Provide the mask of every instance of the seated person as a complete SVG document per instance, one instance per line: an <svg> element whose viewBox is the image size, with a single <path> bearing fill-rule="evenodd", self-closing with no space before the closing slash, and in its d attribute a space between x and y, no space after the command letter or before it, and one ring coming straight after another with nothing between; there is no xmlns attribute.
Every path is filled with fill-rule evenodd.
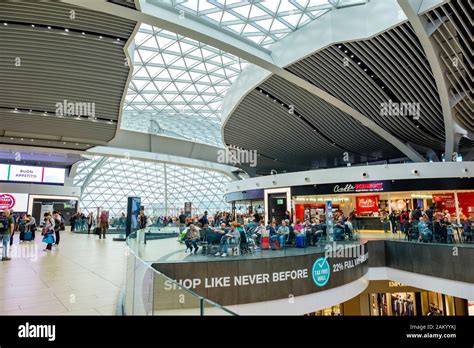
<svg viewBox="0 0 474 348"><path fill-rule="evenodd" d="M472 242L472 225L473 223L471 217L464 219L463 226L463 235L466 242Z"/></svg>
<svg viewBox="0 0 474 348"><path fill-rule="evenodd" d="M269 234L270 237L276 234L277 229L276 224L277 223L273 222L267 226L266 229L268 230Z"/></svg>
<svg viewBox="0 0 474 348"><path fill-rule="evenodd" d="M419 236L418 240L420 241L429 242L432 240L432 233L429 227L429 219L426 215L421 217L419 222L418 225Z"/></svg>
<svg viewBox="0 0 474 348"><path fill-rule="evenodd" d="M285 220L283 220L281 225L273 236L270 236L270 241L274 241L273 240L278 238L280 243L280 247L284 247L288 234L289 236L290 231L289 227L287 225L287 221Z"/></svg>
<svg viewBox="0 0 474 348"><path fill-rule="evenodd" d="M294 226L294 231L295 235L302 234L304 234L303 227L303 226L300 221L301 220L297 220L295 225Z"/></svg>
<svg viewBox="0 0 474 348"><path fill-rule="evenodd" d="M209 227L209 224L204 224L203 228L200 229L200 240L203 241L207 241L208 239L208 235L214 233L213 229Z"/></svg>
<svg viewBox="0 0 474 348"><path fill-rule="evenodd" d="M228 228L227 228L225 223L221 223L220 227L211 231L207 234L207 240L208 244L216 244L220 243L222 236L226 234L228 232Z"/></svg>
<svg viewBox="0 0 474 348"><path fill-rule="evenodd" d="M296 237L294 226L290 223L290 220L286 219L286 224L289 229L289 234L288 241L291 245L295 240L295 236Z"/></svg>
<svg viewBox="0 0 474 348"><path fill-rule="evenodd" d="M345 227L342 214L340 215L336 222L336 223L333 230L334 238L335 241L341 241L345 239Z"/></svg>
<svg viewBox="0 0 474 348"><path fill-rule="evenodd" d="M265 235L266 230L265 225L263 220L261 221L260 221L258 226L257 227L253 232L251 236L254 241L255 245L260 246L261 237Z"/></svg>
<svg viewBox="0 0 474 348"><path fill-rule="evenodd" d="M184 240L186 245L186 254L188 251L188 249L191 254L192 253L192 249L194 246L194 254L197 254L199 247L197 244L199 242L200 238L199 228L192 224L191 224Z"/></svg>
<svg viewBox="0 0 474 348"><path fill-rule="evenodd" d="M226 257L229 244L231 239L234 239L239 240L240 236L240 232L237 228L239 224L235 223L232 223L231 227L229 232L223 234L220 243L220 248L219 252L216 253L215 256L219 256Z"/></svg>

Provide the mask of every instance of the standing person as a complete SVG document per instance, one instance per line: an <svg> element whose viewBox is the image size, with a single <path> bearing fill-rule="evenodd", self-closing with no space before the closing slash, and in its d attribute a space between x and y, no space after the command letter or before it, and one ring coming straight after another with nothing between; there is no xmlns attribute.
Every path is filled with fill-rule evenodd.
<svg viewBox="0 0 474 348"><path fill-rule="evenodd" d="M143 229L146 228L147 224L147 217L144 212L145 211L141 210L139 216L139 229Z"/></svg>
<svg viewBox="0 0 474 348"><path fill-rule="evenodd" d="M2 261L8 261L12 258L8 257L10 237L13 232L14 228L14 220L11 215L10 210L4 210L0 215L0 237L2 241L3 248L2 257Z"/></svg>
<svg viewBox="0 0 474 348"><path fill-rule="evenodd" d="M17 226L17 221L16 216L13 212L13 209L10 209L9 212L10 215L8 215L12 218L13 222L13 228L11 232L10 239L10 246L14 245L13 244L14 234L16 230Z"/></svg>
<svg viewBox="0 0 474 348"><path fill-rule="evenodd" d="M254 215L253 213L253 218L256 223L259 224L259 223L261 219L261 217L257 210L256 209Z"/></svg>
<svg viewBox="0 0 474 348"><path fill-rule="evenodd" d="M392 233L396 234L397 232L397 223L398 217L396 211L392 210L392 211L389 216L389 221L390 219Z"/></svg>
<svg viewBox="0 0 474 348"><path fill-rule="evenodd" d="M93 212L89 212L87 219L88 229L88 234L90 234L94 219L94 216Z"/></svg>
<svg viewBox="0 0 474 348"><path fill-rule="evenodd" d="M50 212L46 212L45 214L44 212L44 225L42 233L43 237L44 236L42 241L46 243L47 245L45 249L42 251L50 251L52 250L52 246L54 242L54 236L53 238L55 222L53 218L52 217Z"/></svg>
<svg viewBox="0 0 474 348"><path fill-rule="evenodd" d="M53 227L55 235L55 241L54 246L58 247L60 240L60 233L62 220L60 215L58 211L53 211L53 215L52 215L54 222L54 227Z"/></svg>
<svg viewBox="0 0 474 348"><path fill-rule="evenodd" d="M383 225L384 234L388 232L389 224L389 218L388 213L384 210L382 210L380 215L381 217L381 221Z"/></svg>
<svg viewBox="0 0 474 348"><path fill-rule="evenodd" d="M186 216L183 209L180 210L180 215L178 216L179 222L179 229L181 233L186 227Z"/></svg>
<svg viewBox="0 0 474 348"><path fill-rule="evenodd" d="M202 224L202 225L209 224L208 215L208 213L209 212L205 211L203 216L200 218L198 222Z"/></svg>
<svg viewBox="0 0 474 348"><path fill-rule="evenodd" d="M70 219L71 228L71 232L74 232L75 230L75 224L77 217L77 213L76 213L72 215Z"/></svg>
<svg viewBox="0 0 474 348"><path fill-rule="evenodd" d="M99 239L102 239L102 235L105 240L108 227L109 219L109 214L107 210L102 210L99 221L100 225L99 227L100 227Z"/></svg>
<svg viewBox="0 0 474 348"><path fill-rule="evenodd" d="M27 213L26 219L27 217L27 222L25 226L26 226L26 230L31 232L32 234L32 240L36 239L35 238L35 234L37 226L36 224L36 220L32 215L28 214Z"/></svg>

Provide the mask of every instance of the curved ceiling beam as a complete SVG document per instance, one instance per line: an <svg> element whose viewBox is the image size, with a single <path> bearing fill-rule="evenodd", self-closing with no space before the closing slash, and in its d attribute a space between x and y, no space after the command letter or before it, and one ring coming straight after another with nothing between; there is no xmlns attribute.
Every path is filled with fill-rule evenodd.
<svg viewBox="0 0 474 348"><path fill-rule="evenodd" d="M397 148L411 160L417 162L427 161L419 153L379 126L367 117L343 102L308 82L285 70L281 59L275 59L275 51L270 55L267 50L255 47L225 32L207 24L182 16L176 11L172 11L150 4L145 0L140 1L141 12L103 1L93 0L61 0L64 2L115 15L165 29L199 41L235 55L289 81L324 100L335 107L346 113L374 132ZM377 14L378 18L391 18L389 24L384 27L386 31L389 25L393 26L405 19L397 19L398 13L392 14L389 9L399 8L395 0L370 1L361 8L348 8L331 11L328 18L329 24L340 23L345 23L356 28L361 24L361 17L365 24L368 13ZM382 27L381 20L376 20L376 29L370 28L364 24L362 33L359 29L360 35L376 35L376 30ZM298 30L281 41L292 42L291 47L295 47L293 42L300 42L302 37ZM303 32L304 37L303 41L308 42L314 39L306 34L308 30L314 30L315 26L319 24L317 20L307 26ZM361 11L359 20L352 20L358 16L354 15L354 11ZM331 35L329 43L334 43ZM279 61L278 65L273 61ZM285 50L290 51L287 46Z"/></svg>
<svg viewBox="0 0 474 348"><path fill-rule="evenodd" d="M428 23L426 19L418 14L424 0L397 0L408 19L422 46L432 71L436 84L441 104L444 119L445 137L445 161L451 161L453 152L456 150L457 146L455 134L457 129L462 128L456 120L452 111L450 99L448 92L449 90L449 83L445 77L445 73L440 60L440 54L436 45L430 37ZM444 1L438 1L441 6Z"/></svg>

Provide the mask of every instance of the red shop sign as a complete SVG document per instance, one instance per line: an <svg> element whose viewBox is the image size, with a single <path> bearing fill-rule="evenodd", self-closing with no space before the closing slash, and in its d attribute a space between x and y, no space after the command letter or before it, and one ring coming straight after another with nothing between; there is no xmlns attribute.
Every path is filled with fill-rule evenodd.
<svg viewBox="0 0 474 348"><path fill-rule="evenodd" d="M356 208L357 212L377 212L378 210L378 197L379 196L376 195L372 196L368 196L356 197Z"/></svg>
<svg viewBox="0 0 474 348"><path fill-rule="evenodd" d="M12 195L8 194L2 194L4 195L0 195L0 210L5 210L12 209L15 205L15 199Z"/></svg>

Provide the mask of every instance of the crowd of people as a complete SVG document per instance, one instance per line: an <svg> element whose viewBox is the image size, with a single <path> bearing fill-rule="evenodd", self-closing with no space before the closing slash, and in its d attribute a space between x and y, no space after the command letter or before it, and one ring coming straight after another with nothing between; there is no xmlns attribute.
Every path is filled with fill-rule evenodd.
<svg viewBox="0 0 474 348"><path fill-rule="evenodd" d="M14 213L11 209L1 211L0 216L0 237L2 241L2 261L8 261L12 259L9 256L9 251L14 242L15 233L19 232L19 243L34 241L38 227L42 226L41 233L43 237L42 241L46 243L45 251L51 251L53 246L58 246L60 242L60 231L65 230L65 223L64 218L60 212L56 211L44 213L43 220L39 225L35 218L30 214L25 213L21 214Z"/></svg>
<svg viewBox="0 0 474 348"><path fill-rule="evenodd" d="M383 210L380 213L381 220L385 234L390 232L395 233L399 231L405 235L407 239L415 239L419 241L426 242L454 243L454 228L462 227L462 238L467 242L472 242L472 232L473 216L466 217L463 214L460 219L462 224L458 226L448 210L443 210L435 208L435 206L429 206L425 211L419 207L412 210L407 209L400 211L394 210L390 212Z"/></svg>
<svg viewBox="0 0 474 348"><path fill-rule="evenodd" d="M177 218L180 229L180 235L179 240L186 245L186 253L197 253L200 245L205 246L207 254L211 250L211 246L217 246L217 253L210 252L217 256L226 257L229 250L237 250L237 253L251 250L258 251L264 249L278 250L289 245L300 247L317 246L327 234L327 225L323 214L316 218L303 221L297 220L292 223L290 211L279 219L274 218L266 226L260 214L256 212L250 216L241 216L241 222L233 220L232 214L225 212L218 212L211 217L206 210L201 217L195 216L189 218L182 212ZM334 215L333 234L334 240L339 241L353 238L353 227L351 221L355 215L350 215L347 219L341 211L337 211Z"/></svg>

